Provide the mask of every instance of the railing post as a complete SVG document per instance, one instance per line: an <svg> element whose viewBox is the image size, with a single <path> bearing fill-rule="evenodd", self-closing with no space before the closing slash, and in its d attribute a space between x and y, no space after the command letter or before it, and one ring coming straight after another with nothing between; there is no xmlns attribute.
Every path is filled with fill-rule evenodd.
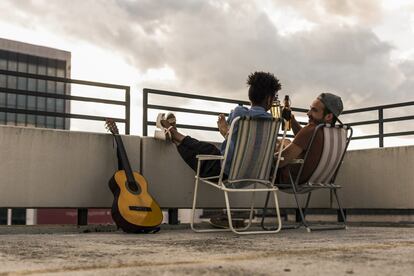
<svg viewBox="0 0 414 276"><path fill-rule="evenodd" d="M77 211L78 214L77 219L77 225L79 226L83 226L88 224L88 209L86 208L78 208Z"/></svg>
<svg viewBox="0 0 414 276"><path fill-rule="evenodd" d="M379 130L379 147L384 147L384 131L383 127L384 127L383 108L379 108L378 111Z"/></svg>
<svg viewBox="0 0 414 276"><path fill-rule="evenodd" d="M176 225L180 223L180 221L178 219L178 209L176 208L169 208L168 211L168 224L172 225Z"/></svg>
<svg viewBox="0 0 414 276"><path fill-rule="evenodd" d="M125 120L126 118L125 127L125 134L129 135L130 133L130 87L126 87L128 88L125 88L125 105L126 103L125 110Z"/></svg>
<svg viewBox="0 0 414 276"><path fill-rule="evenodd" d="M142 129L143 136L147 136L148 134L148 98L148 91L145 90L147 89L143 89L143 124L142 122L143 131Z"/></svg>

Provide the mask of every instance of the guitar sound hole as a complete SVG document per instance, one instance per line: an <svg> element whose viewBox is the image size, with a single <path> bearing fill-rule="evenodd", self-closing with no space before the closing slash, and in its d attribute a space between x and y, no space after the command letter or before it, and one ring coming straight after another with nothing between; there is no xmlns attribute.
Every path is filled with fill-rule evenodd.
<svg viewBox="0 0 414 276"><path fill-rule="evenodd" d="M125 183L127 188L131 193L138 194L140 193L140 189L139 185L135 182L130 182L126 181L126 183Z"/></svg>

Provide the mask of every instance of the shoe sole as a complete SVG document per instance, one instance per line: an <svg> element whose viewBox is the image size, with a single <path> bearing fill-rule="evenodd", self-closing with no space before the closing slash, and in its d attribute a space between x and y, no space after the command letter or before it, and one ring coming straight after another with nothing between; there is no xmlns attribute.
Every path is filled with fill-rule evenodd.
<svg viewBox="0 0 414 276"><path fill-rule="evenodd" d="M165 113L159 113L157 116L156 123L156 127L162 130L164 130L164 128L161 123L162 122L160 121L165 119Z"/></svg>

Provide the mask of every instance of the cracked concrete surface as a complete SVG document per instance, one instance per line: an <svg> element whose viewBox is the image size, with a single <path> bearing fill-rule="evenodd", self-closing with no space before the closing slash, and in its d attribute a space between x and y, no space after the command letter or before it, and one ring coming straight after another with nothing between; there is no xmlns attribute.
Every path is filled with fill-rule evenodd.
<svg viewBox="0 0 414 276"><path fill-rule="evenodd" d="M197 234L182 226L175 228L168 227L156 234L142 235L125 234L121 232L89 232L75 227L58 229L42 234L32 234L40 231L18 231L5 227L0 232L0 275L220 275L397 275L413 275L414 267L414 228L368 227L351 227L347 230L328 231L307 233L304 229L282 231L278 234L237 236L231 233L219 233Z"/></svg>

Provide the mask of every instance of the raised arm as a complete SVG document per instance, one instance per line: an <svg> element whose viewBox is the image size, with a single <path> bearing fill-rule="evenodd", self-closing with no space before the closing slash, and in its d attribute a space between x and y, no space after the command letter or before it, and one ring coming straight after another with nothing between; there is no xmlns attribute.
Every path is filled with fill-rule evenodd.
<svg viewBox="0 0 414 276"><path fill-rule="evenodd" d="M295 136L302 128L302 127L296 119L293 113L291 115L291 119L292 129Z"/></svg>

